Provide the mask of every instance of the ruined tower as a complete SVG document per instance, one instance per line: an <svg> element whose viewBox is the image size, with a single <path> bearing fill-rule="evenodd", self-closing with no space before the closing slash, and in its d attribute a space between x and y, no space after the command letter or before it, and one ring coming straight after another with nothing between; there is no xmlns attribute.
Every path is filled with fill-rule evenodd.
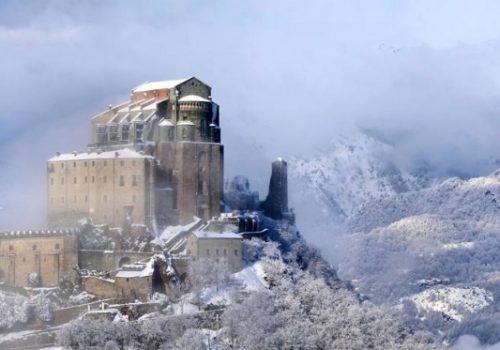
<svg viewBox="0 0 500 350"><path fill-rule="evenodd" d="M289 212L288 205L288 194L287 171L287 162L280 158L272 163L272 172L269 187L269 192L264 204L264 210L267 216L278 220L283 219L285 215Z"/></svg>

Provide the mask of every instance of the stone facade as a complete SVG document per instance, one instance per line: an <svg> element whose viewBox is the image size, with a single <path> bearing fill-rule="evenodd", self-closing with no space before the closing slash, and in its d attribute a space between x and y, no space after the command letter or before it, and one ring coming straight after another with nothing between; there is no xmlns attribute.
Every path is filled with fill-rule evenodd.
<svg viewBox="0 0 500 350"><path fill-rule="evenodd" d="M223 232L223 233L208 231L195 231L187 238L186 252L187 254L197 260L202 259L208 259L228 265L230 272L237 272L241 270L242 266L242 242L243 238L237 234L229 232Z"/></svg>
<svg viewBox="0 0 500 350"><path fill-rule="evenodd" d="M107 223L122 227L124 219L129 217L133 223L143 223L150 227L189 223L195 215L206 221L220 213L223 196L223 150L219 120L219 106L212 100L210 87L194 77L185 79L145 83L132 90L129 101L109 108L91 119L91 141L88 147L88 153L75 153L73 160L70 155L60 155L49 160L48 174L48 216L51 223L58 226L82 217L92 217L96 223ZM122 156L114 157L114 152L123 153L125 148L152 156L143 156L141 165L136 164L137 169L129 166L134 160ZM137 184L133 187L128 186L131 176L136 176Z"/></svg>
<svg viewBox="0 0 500 350"><path fill-rule="evenodd" d="M63 279L67 278L71 280L75 278L76 273L73 268L78 264L78 256L76 253L78 249L78 241L75 232L67 230L48 230L46 231L21 231L0 233L0 281L12 286L17 286L21 287L29 285L28 278L31 273L36 273L38 277L40 285L45 286L50 286L57 285Z"/></svg>
<svg viewBox="0 0 500 350"><path fill-rule="evenodd" d="M91 218L95 224L109 224L115 227L120 227L129 222L151 225L153 219L154 205L154 162L153 158L128 149L117 150L115 151L86 153L60 154L48 160L48 194L48 218L52 226L68 226L75 223L79 218Z"/></svg>

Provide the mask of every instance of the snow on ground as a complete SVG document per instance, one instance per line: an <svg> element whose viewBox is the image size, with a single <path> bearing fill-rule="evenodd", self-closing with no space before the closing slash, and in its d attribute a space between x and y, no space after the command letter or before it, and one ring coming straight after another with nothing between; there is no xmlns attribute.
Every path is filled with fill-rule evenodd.
<svg viewBox="0 0 500 350"><path fill-rule="evenodd" d="M257 260L257 262L230 276L229 280L220 286L208 288L201 294L201 299L205 304L226 305L230 303L230 295L234 290L245 291L257 291L269 288L265 278L265 273L261 262Z"/></svg>
<svg viewBox="0 0 500 350"><path fill-rule="evenodd" d="M82 291L82 292L76 295L71 295L69 298L69 302L76 305L89 303L97 299L96 296L85 291Z"/></svg>
<svg viewBox="0 0 500 350"><path fill-rule="evenodd" d="M475 242L459 242L455 243L444 244L442 247L442 248L446 250L459 249L473 249L475 245Z"/></svg>
<svg viewBox="0 0 500 350"><path fill-rule="evenodd" d="M461 322L464 318L463 311L473 313L479 311L493 302L493 297L492 293L484 289L477 287L466 287L462 288L452 287L443 287L428 289L415 295L410 298L415 304L419 311L433 311L440 312L457 321Z"/></svg>

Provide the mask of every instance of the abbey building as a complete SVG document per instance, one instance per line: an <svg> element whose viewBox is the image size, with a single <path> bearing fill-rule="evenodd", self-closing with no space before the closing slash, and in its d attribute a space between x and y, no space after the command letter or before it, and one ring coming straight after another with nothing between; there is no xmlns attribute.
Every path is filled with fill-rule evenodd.
<svg viewBox="0 0 500 350"><path fill-rule="evenodd" d="M143 224L149 227L184 224L192 221L194 216L207 220L220 214L223 195L223 152L219 120L219 107L212 99L210 86L194 78L145 83L132 90L129 100L117 106L112 106L91 119L91 140L85 153L76 152L56 155L48 161L48 218L52 226L70 225L80 218L89 217L96 224L104 223L119 227L130 224Z"/></svg>

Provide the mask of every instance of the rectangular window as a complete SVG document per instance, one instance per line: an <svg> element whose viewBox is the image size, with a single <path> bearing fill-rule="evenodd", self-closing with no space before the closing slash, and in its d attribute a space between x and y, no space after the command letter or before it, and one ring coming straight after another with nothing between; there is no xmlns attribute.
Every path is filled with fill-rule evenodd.
<svg viewBox="0 0 500 350"><path fill-rule="evenodd" d="M122 160L121 159L120 164L123 168L124 165L124 161Z"/></svg>
<svg viewBox="0 0 500 350"><path fill-rule="evenodd" d="M107 200L107 195L104 195L103 198L103 200L106 204Z"/></svg>
<svg viewBox="0 0 500 350"><path fill-rule="evenodd" d="M92 176L92 183L96 182L95 181L95 176Z"/></svg>
<svg viewBox="0 0 500 350"><path fill-rule="evenodd" d="M227 256L227 249L225 249L223 250L224 256Z"/></svg>
<svg viewBox="0 0 500 350"><path fill-rule="evenodd" d="M78 183L77 182L77 178L75 176L74 178L74 184Z"/></svg>
<svg viewBox="0 0 500 350"><path fill-rule="evenodd" d="M74 162L73 165L73 167L76 167L76 162Z"/></svg>
<svg viewBox="0 0 500 350"><path fill-rule="evenodd" d="M104 162L104 166L107 166L107 161L105 160Z"/></svg>
<svg viewBox="0 0 500 350"><path fill-rule="evenodd" d="M234 251L234 255L237 256L238 256L238 251L236 248Z"/></svg>
<svg viewBox="0 0 500 350"><path fill-rule="evenodd" d="M88 178L86 175L84 179L85 183L88 183Z"/></svg>
<svg viewBox="0 0 500 350"><path fill-rule="evenodd" d="M133 186L137 186L137 176L135 175L133 175L132 180L132 184Z"/></svg>
<svg viewBox="0 0 500 350"><path fill-rule="evenodd" d="M88 196L86 194L85 198L85 202L88 202Z"/></svg>
<svg viewBox="0 0 500 350"><path fill-rule="evenodd" d="M85 161L84 164L85 167L89 166L88 165L87 161Z"/></svg>
<svg viewBox="0 0 500 350"><path fill-rule="evenodd" d="M120 179L119 184L120 186L124 186L124 176L122 175L120 175Z"/></svg>
<svg viewBox="0 0 500 350"><path fill-rule="evenodd" d="M106 185L107 182L107 176L104 176L103 181Z"/></svg>
<svg viewBox="0 0 500 350"><path fill-rule="evenodd" d="M206 255L209 256L210 256L210 251L208 248L206 251Z"/></svg>
<svg viewBox="0 0 500 350"><path fill-rule="evenodd" d="M95 165L95 161L92 161L92 167L96 166Z"/></svg>
<svg viewBox="0 0 500 350"><path fill-rule="evenodd" d="M52 178L50 178L50 184L53 185L54 183L54 179Z"/></svg>
<svg viewBox="0 0 500 350"><path fill-rule="evenodd" d="M136 162L134 159L132 162L132 166L136 166Z"/></svg>
<svg viewBox="0 0 500 350"><path fill-rule="evenodd" d="M216 252L217 257L219 254L219 250L217 247Z"/></svg>

